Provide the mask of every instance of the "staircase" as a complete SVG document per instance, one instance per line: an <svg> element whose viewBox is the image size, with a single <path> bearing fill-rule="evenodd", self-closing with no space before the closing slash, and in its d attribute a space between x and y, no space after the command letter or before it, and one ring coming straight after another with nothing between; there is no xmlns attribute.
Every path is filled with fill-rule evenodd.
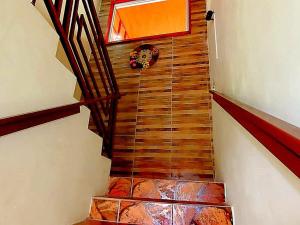
<svg viewBox="0 0 300 225"><path fill-rule="evenodd" d="M202 181L157 179L153 178L111 177L108 190L105 196L96 196L91 199L89 218L81 225L118 224L167 225L229 225L233 224L231 207L226 204L224 183ZM116 111L118 100L121 97L103 37L96 10L92 0L76 0L73 6L73 1L67 1L64 10L61 9L63 0L44 0L47 9L54 26L58 34L73 71L82 90L83 99L87 101L97 133L103 137L103 150L107 151L107 156L112 157L114 127L116 120ZM86 34L90 50L92 54L90 59L82 41L82 31ZM187 134L183 134L181 141L176 144L181 147L185 148ZM180 174L188 162L179 161L178 172ZM202 177L210 178L214 173L209 166L209 174ZM79 6L82 2L85 14L80 13ZM207 135L209 142L209 152L205 155L210 155L210 135ZM64 12L63 21L59 15ZM97 84L97 80L102 82L102 86ZM97 100L99 104L90 103ZM93 71L92 66L98 70ZM192 139L191 146L195 143ZM87 26L90 25L91 32ZM74 39L76 36L77 45ZM105 97L105 102L101 97Z"/></svg>
<svg viewBox="0 0 300 225"><path fill-rule="evenodd" d="M159 179L137 178L111 177L108 193L105 197L93 197L90 212L90 218L86 224L134 224L153 225L151 224L172 225L187 225L191 224L204 225L228 225L233 224L232 219L232 212L231 207L226 204L225 197L225 189L223 183L173 180Z"/></svg>

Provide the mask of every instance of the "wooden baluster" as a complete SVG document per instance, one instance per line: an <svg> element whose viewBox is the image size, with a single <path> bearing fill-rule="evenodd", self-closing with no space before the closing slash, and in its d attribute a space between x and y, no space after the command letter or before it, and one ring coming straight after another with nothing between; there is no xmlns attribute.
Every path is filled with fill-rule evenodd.
<svg viewBox="0 0 300 225"><path fill-rule="evenodd" d="M66 0L65 10L64 15L63 23L63 27L66 33L67 36L69 34L69 30L70 22L72 16L72 12L73 0ZM75 8L74 6L74 11L73 13L77 14L78 10L78 6L77 4L77 9L75 12Z"/></svg>
<svg viewBox="0 0 300 225"><path fill-rule="evenodd" d="M55 0L55 7L57 11L57 15L60 17L62 6L63 0Z"/></svg>
<svg viewBox="0 0 300 225"><path fill-rule="evenodd" d="M114 74L112 66L107 49L105 43L105 42L102 31L100 25L100 24L95 7L93 1L94 0L88 0L90 10L94 21L95 21L95 25L98 35L98 41L100 44L105 60L104 60L109 72L109 76L113 84L115 94L119 97L120 97L120 94L116 79Z"/></svg>

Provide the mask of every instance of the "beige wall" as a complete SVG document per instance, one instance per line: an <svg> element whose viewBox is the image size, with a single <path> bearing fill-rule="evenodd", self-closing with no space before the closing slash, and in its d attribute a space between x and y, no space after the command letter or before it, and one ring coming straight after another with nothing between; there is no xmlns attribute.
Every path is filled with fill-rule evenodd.
<svg viewBox="0 0 300 225"><path fill-rule="evenodd" d="M209 26L211 69L211 75L216 85L217 90L269 113L300 127L300 106L299 102L300 98L299 86L300 82L300 66L299 62L300 54L300 31L298 22L300 18L298 10L300 6L300 2L296 0L290 0L288 4L282 0L266 0L262 1L256 0L208 0L212 3L212 8L216 13L216 22L219 60L215 60L213 22L209 22Z"/></svg>
<svg viewBox="0 0 300 225"><path fill-rule="evenodd" d="M224 181L226 184L227 197L228 203L233 206L236 225L300 225L300 216L299 212L300 206L300 180L293 174L276 158L263 146L242 127L216 103L213 103L213 110L214 144L215 152L216 178L219 181Z"/></svg>
<svg viewBox="0 0 300 225"><path fill-rule="evenodd" d="M300 82L300 43L299 15L300 1L292 0L288 2L280 0L269 0L263 1L251 0L208 0L208 7L216 12L215 22L209 22L210 73L216 90L298 126L300 126L300 96L299 92ZM214 102L213 108L216 179L226 182L228 200L235 208L236 225L266 225L285 224L292 225L300 224L300 216L298 212L300 205L300 180L283 165ZM217 41L217 52L215 39Z"/></svg>
<svg viewBox="0 0 300 225"><path fill-rule="evenodd" d="M0 196L0 210L1 214L0 221L0 225L40 225L41 223L45 225L70 225L75 223L81 221L88 216L91 196L102 195L106 192L111 160L101 157L100 148L102 144L100 138L87 129L89 115L89 111L84 108L80 114L6 136L0 138L0 185L1 189Z"/></svg>
<svg viewBox="0 0 300 225"><path fill-rule="evenodd" d="M8 135L0 137L0 225L38 225L42 223L46 225L69 225L82 220L88 216L90 198L94 195L102 195L106 191L111 161L101 156L102 139L88 130L89 110L83 106L80 114ZM76 81L74 75L61 64L55 57L58 40L57 35L36 9L27 2L21 0L15 1L5 0L1 3L0 28L0 118L76 102L73 97Z"/></svg>

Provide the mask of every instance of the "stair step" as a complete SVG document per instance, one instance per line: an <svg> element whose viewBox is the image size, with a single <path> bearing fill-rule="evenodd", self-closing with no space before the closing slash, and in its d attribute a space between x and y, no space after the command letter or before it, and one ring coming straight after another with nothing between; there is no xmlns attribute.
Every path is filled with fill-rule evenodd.
<svg viewBox="0 0 300 225"><path fill-rule="evenodd" d="M76 225L126 225L122 223L109 222L105 221L101 221L89 219L87 219L87 220L78 224L73 224Z"/></svg>
<svg viewBox="0 0 300 225"><path fill-rule="evenodd" d="M127 198L132 198L149 199L156 200L154 199L194 202L221 204L225 204L225 196L224 183L193 181L170 180L164 179L136 178L116 177L111 177L110 182L109 191L107 195L108 197Z"/></svg>
<svg viewBox="0 0 300 225"><path fill-rule="evenodd" d="M145 201L151 201L160 203L177 204L189 204L193 205L198 204L212 206L210 205L223 206L229 206L228 204L224 202L225 203L218 203L204 202L186 201L178 200L160 199L144 198L126 197L119 197L116 199L124 200L128 200ZM98 196L93 196L96 198L112 198L114 197Z"/></svg>
<svg viewBox="0 0 300 225"><path fill-rule="evenodd" d="M94 220L113 222L117 223L151 225L157 224L168 225L190 225L194 224L205 225L232 225L232 216L231 207L227 206L206 205L198 204L167 203L126 199L96 197L98 198L93 198L90 213L90 218Z"/></svg>

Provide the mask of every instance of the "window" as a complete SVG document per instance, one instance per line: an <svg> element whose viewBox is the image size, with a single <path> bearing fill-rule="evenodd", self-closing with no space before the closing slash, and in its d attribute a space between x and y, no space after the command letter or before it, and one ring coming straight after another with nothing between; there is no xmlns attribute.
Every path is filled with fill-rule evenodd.
<svg viewBox="0 0 300 225"><path fill-rule="evenodd" d="M106 38L107 42L119 42L131 40L144 39L165 36L171 36L187 34L190 30L190 9L189 0L118 0L112 3L108 24L109 24Z"/></svg>

